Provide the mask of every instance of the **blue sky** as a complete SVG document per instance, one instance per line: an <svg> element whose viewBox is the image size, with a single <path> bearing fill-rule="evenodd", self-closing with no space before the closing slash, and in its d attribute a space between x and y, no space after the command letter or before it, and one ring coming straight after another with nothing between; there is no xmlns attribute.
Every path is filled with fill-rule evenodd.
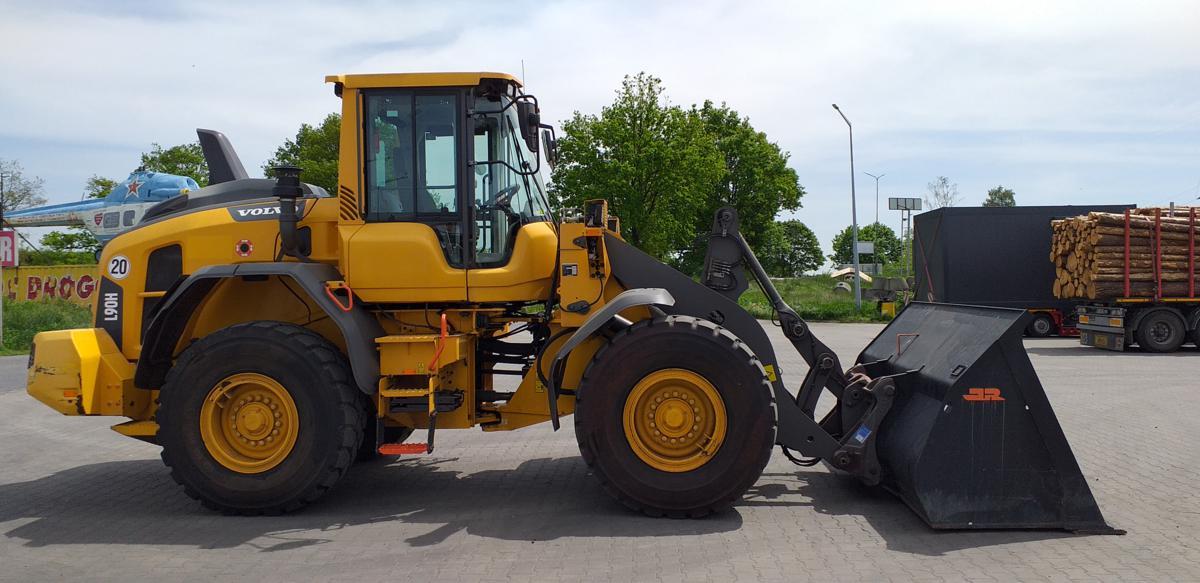
<svg viewBox="0 0 1200 583"><path fill-rule="evenodd" d="M218 128L229 136L252 172L303 122L317 122L338 104L322 77L332 73L495 69L519 74L524 59L528 88L542 100L544 118L557 123L575 110L593 113L610 100L623 75L645 70L662 78L672 102L686 105L709 99L727 102L787 151L808 193L795 216L811 225L825 248L850 218L846 127L829 104L837 102L854 123L860 223L874 220L874 181L861 172L882 173L880 219L895 227L899 217L886 209L886 196L920 196L938 174L958 184L964 205L978 205L992 185L1014 188L1018 204L1186 203L1200 195L1200 2L940 2L869 3L736 2L453 2L350 1L324 4L299 2L0 0L0 158L20 160L27 172L44 178L51 203L77 199L89 174L124 178L154 141L168 146L194 139L194 127Z"/></svg>

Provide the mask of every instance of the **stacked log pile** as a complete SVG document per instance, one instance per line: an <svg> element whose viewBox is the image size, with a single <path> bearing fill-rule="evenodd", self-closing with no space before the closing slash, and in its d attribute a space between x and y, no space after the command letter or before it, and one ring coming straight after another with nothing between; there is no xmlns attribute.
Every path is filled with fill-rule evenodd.
<svg viewBox="0 0 1200 583"><path fill-rule="evenodd" d="M1092 212L1085 216L1053 221L1050 259L1056 265L1056 278L1053 289L1054 296L1061 299L1109 299L1126 296L1126 261L1129 274L1129 297L1186 297L1194 290L1189 285L1189 277L1195 280L1195 292L1200 295L1200 209L1175 207L1174 209L1154 208L1135 209L1130 213L1128 258L1126 251L1126 217L1122 214Z"/></svg>

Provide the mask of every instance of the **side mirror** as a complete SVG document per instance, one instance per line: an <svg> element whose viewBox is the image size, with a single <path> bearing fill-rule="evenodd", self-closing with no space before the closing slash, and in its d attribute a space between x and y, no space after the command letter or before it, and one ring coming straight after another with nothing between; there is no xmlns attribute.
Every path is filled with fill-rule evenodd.
<svg viewBox="0 0 1200 583"><path fill-rule="evenodd" d="M536 101L529 95L530 99L523 99L516 102L519 124L519 129L530 151L536 154L539 150L537 136L537 132L540 125L540 113Z"/></svg>
<svg viewBox="0 0 1200 583"><path fill-rule="evenodd" d="M551 127L543 125L541 137L544 145L544 155L547 162L552 170L557 163L558 157L557 140Z"/></svg>

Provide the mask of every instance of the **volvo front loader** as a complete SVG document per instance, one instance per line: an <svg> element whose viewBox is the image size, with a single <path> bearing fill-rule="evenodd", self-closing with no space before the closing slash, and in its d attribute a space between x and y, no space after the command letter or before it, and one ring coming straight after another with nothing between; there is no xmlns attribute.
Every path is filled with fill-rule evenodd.
<svg viewBox="0 0 1200 583"><path fill-rule="evenodd" d="M343 102L338 184L333 194L300 182L298 168L277 168L275 180L250 179L222 134L200 130L213 184L151 208L141 223L105 246L94 328L46 332L35 337L28 373L28 393L63 414L127 416L114 430L161 446L163 460L188 495L215 509L244 515L295 510L321 497L364 455L418 455L434 451L436 431L480 427L484 432L509 431L572 415L581 455L609 493L631 508L656 516L697 517L729 507L758 479L775 445L800 466L819 464L894 492L934 528L1058 528L1081 531L1109 531L1020 342L1025 316L1017 310L912 303L869 345L849 370L781 298L741 235L735 211L721 208L714 217L703 273L698 283L627 244L604 201L590 201L572 217L553 217L539 175L543 159L555 159L552 129L540 123L537 102L513 76L495 73L337 75L327 79ZM752 280L769 296L785 335L810 367L797 392L785 388L778 359L765 331L736 301ZM520 380L510 392L495 379L510 375Z"/></svg>

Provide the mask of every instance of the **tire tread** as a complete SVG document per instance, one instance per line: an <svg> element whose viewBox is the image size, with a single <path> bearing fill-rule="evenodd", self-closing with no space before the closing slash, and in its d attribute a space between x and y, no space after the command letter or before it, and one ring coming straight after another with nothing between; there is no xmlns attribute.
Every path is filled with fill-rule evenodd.
<svg viewBox="0 0 1200 583"><path fill-rule="evenodd" d="M363 438L363 421L365 414L359 391L355 388L344 356L327 340L315 332L293 324L274 321L254 321L227 327L193 343L184 350L167 374L161 391L156 419L161 426L173 423L171 407L164 405L161 395L180 383L179 375L197 359L202 358L207 346L230 339L242 337L249 331L255 335L275 336L281 345L290 346L302 352L334 381L329 389L335 392L342 420L337 429L341 443L333 464L326 467L320 479L299 495L270 506L251 508L228 506L206 498L182 479L171 449L164 447L160 455L173 480L183 487L186 495L200 502L204 507L232 515L277 515L294 511L309 505L319 499L343 477L354 461L356 451Z"/></svg>
<svg viewBox="0 0 1200 583"><path fill-rule="evenodd" d="M642 320L616 334L596 352L580 379L580 390L577 396L577 408L581 406L586 397L585 388L589 378L596 374L595 363L600 361L605 352L625 341L642 329L661 326L674 327L687 327L694 331L708 330L712 337L723 339L732 351L740 353L748 364L758 369L762 376L762 385L768 396L770 407L770 435L768 451L763 460L764 468L774 443L777 424L777 406L772 388L761 363L746 344L729 331L711 321L690 316L673 315ZM602 487L609 495L629 509L650 517L687 518L699 518L724 511L740 500L745 491L756 482L763 468L759 468L749 483L742 484L728 497L703 507L682 511L666 509L643 504L617 489L596 461L597 453L587 440L579 439L580 454L586 465L598 479ZM580 433L581 416L576 413L575 418L577 437Z"/></svg>

